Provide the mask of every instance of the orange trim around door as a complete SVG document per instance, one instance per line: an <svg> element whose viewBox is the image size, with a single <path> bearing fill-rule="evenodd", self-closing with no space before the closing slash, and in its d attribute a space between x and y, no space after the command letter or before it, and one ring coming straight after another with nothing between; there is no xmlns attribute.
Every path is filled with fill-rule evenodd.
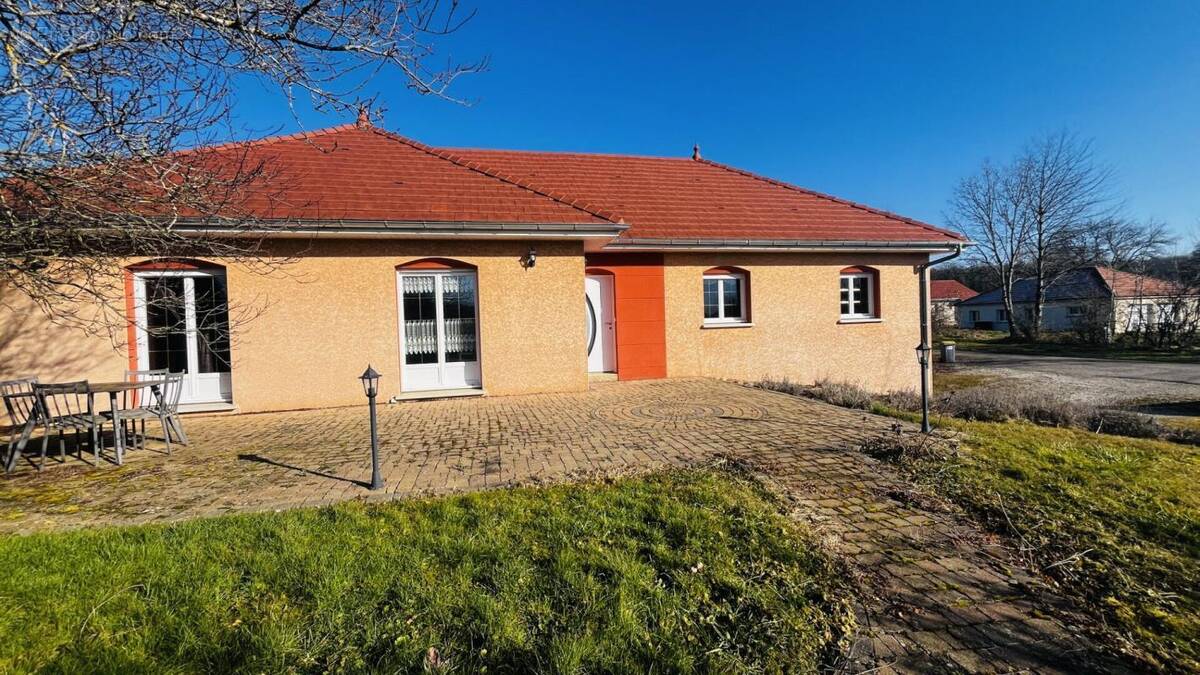
<svg viewBox="0 0 1200 675"><path fill-rule="evenodd" d="M617 357L617 376L621 380L666 378L665 301L665 287L662 254L622 253L597 253L586 255L586 273L613 274L614 286Z"/></svg>

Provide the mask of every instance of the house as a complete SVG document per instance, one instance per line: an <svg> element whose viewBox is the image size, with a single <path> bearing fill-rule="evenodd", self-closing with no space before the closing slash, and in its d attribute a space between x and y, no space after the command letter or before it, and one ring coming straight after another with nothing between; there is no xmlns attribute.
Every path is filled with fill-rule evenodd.
<svg viewBox="0 0 1200 675"><path fill-rule="evenodd" d="M935 325L941 325L952 327L958 327L956 307L961 302L979 294L957 280L932 280L930 284L931 308L932 319Z"/></svg>
<svg viewBox="0 0 1200 675"><path fill-rule="evenodd" d="M30 306L0 313L0 329L13 337L0 342L0 378L36 373L44 379L119 379L125 369L168 368L187 371L183 409L279 410L363 403L358 375L370 361L381 374L383 398L580 391L599 373L622 380L689 376L752 379L773 375L806 382L825 377L859 382L872 389L913 388L920 379L913 347L920 337L919 282L914 266L965 243L961 236L914 220L777 181L699 157L655 157L431 147L362 122L237 146L274 167L276 188L250 205L270 228L262 234L269 253L290 260L284 274L260 274L234 260L129 260L125 270L129 330L123 348L49 324ZM186 299L186 329L168 327L147 300L167 292ZM239 327L231 340L219 337L233 307L265 299L262 313ZM218 223L177 224L219 234Z"/></svg>
<svg viewBox="0 0 1200 675"><path fill-rule="evenodd" d="M1093 325L1110 335L1140 330L1189 317L1194 319L1200 297L1189 293L1167 281L1101 266L1087 266L1074 269L1054 280L1046 290L1042 318L1042 329L1050 331L1067 331ZM958 303L957 317L960 327L1009 330L1009 321L1000 289L994 289ZM1014 310L1031 316L1036 286L1035 278L1018 279L1013 286Z"/></svg>

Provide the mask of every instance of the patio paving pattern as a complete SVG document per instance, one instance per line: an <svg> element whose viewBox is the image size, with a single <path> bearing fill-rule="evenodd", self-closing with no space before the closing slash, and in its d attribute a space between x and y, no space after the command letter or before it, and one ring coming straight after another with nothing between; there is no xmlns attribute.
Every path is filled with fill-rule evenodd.
<svg viewBox="0 0 1200 675"><path fill-rule="evenodd" d="M168 457L151 449L128 452L126 466L89 466L73 458L38 475L27 466L0 484L0 532L19 533L99 525L159 522L228 513L321 505L352 499L389 499L634 472L732 457L755 468L792 502L796 516L811 524L851 561L862 582L858 614L861 629L842 667L850 672L1080 672L1121 669L1098 654L1079 627L1084 623L1068 601L1019 566L1002 545L949 511L924 508L906 497L906 482L887 466L855 450L861 443L893 428L894 420L790 396L707 379L598 383L589 392L402 403L380 407L381 460L386 489L372 494L363 487L370 477L366 407L184 419L192 443Z"/></svg>

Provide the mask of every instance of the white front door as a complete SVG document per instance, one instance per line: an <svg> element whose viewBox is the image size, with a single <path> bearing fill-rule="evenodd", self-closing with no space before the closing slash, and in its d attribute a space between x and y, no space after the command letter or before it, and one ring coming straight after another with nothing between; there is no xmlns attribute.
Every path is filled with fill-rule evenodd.
<svg viewBox="0 0 1200 675"><path fill-rule="evenodd" d="M184 373L180 404L189 405L231 402L230 342L225 272L217 270L156 270L135 273L135 320L137 328L137 362L139 370L168 370L174 373Z"/></svg>
<svg viewBox="0 0 1200 675"><path fill-rule="evenodd" d="M401 385L403 391L415 391L460 388L474 388L482 385L478 345L476 276L473 271L402 271L398 274L402 369Z"/></svg>
<svg viewBox="0 0 1200 675"><path fill-rule="evenodd" d="M615 336L613 280L612 275L587 275L585 279L585 293L587 332L588 364L588 372L615 372Z"/></svg>

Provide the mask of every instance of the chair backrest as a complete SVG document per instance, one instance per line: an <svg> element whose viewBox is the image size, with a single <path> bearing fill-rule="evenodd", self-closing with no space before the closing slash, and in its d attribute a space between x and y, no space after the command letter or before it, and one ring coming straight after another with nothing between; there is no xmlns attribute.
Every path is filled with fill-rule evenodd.
<svg viewBox="0 0 1200 675"><path fill-rule="evenodd" d="M155 407L159 404L153 393L153 387L149 385L128 392L125 405L129 407ZM152 380L156 381L163 380L169 372L167 369L157 369L153 370L125 370L125 382L143 382Z"/></svg>
<svg viewBox="0 0 1200 675"><path fill-rule="evenodd" d="M33 390L38 381L37 377L30 377L4 381L0 381L0 395L4 400L7 413L12 426L17 427L24 425L31 416L36 416L38 411L37 398Z"/></svg>
<svg viewBox="0 0 1200 675"><path fill-rule="evenodd" d="M160 410L165 413L173 415L177 413L182 391L182 385L184 373L167 373L165 377L165 382L162 386L161 393L161 406Z"/></svg>
<svg viewBox="0 0 1200 675"><path fill-rule="evenodd" d="M49 419L87 414L89 416L93 414L89 383L85 380L72 382L39 384L33 385L41 409Z"/></svg>

